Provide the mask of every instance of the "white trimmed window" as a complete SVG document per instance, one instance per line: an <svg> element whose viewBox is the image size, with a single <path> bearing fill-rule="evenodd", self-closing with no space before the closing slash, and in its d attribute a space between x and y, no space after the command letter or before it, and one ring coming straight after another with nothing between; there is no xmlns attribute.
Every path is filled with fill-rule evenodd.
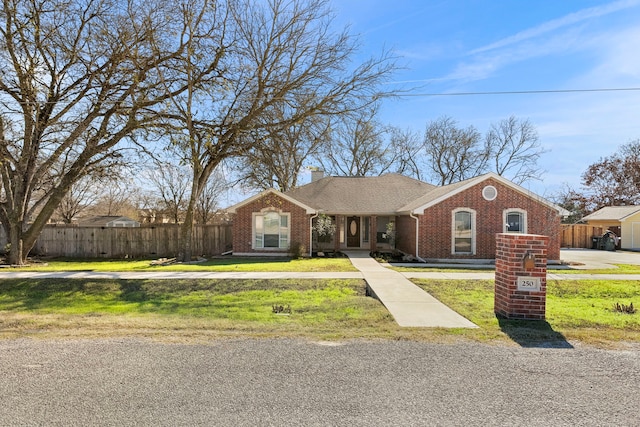
<svg viewBox="0 0 640 427"><path fill-rule="evenodd" d="M274 211L267 211L269 212L253 213L253 249L289 249L289 244L290 228L289 213L281 213Z"/></svg>
<svg viewBox="0 0 640 427"><path fill-rule="evenodd" d="M525 210L519 209L508 209L504 211L504 224L505 232L510 233L527 233L527 214Z"/></svg>
<svg viewBox="0 0 640 427"><path fill-rule="evenodd" d="M466 208L460 208L452 211L452 246L451 248L452 254L475 254L476 250L476 213L474 210Z"/></svg>

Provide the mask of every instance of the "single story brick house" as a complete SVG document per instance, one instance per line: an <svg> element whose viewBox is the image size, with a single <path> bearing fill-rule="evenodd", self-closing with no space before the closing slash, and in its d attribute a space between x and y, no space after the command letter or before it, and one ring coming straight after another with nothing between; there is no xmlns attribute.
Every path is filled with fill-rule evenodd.
<svg viewBox="0 0 640 427"><path fill-rule="evenodd" d="M273 189L266 190L229 208L229 212L233 214L233 255L286 255L290 246L295 243L304 246L311 254L318 244L312 228L318 215L329 215L338 228L332 239L323 243L323 248L376 251L394 248L423 260L495 260L496 234L505 232L539 234L550 237L547 259L560 260L561 230L561 216L568 213L562 208L494 173L489 173L471 179L440 187L397 174L388 174L376 177L325 177L314 179L308 184L284 193Z"/></svg>
<svg viewBox="0 0 640 427"><path fill-rule="evenodd" d="M610 206L604 207L593 213L584 217L582 220L593 226L598 226L604 229L613 231L620 239L620 248L624 249L637 251L640 250L640 206L630 205L632 206Z"/></svg>

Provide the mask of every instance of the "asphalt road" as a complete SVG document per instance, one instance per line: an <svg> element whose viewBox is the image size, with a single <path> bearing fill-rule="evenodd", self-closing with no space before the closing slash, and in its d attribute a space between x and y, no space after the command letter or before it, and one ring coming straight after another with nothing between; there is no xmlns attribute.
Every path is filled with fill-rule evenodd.
<svg viewBox="0 0 640 427"><path fill-rule="evenodd" d="M0 340L0 425L86 426L90 425L149 426L209 425L214 426L299 426L533 425L548 426L602 425L633 426L640 424L640 350L609 351L586 348L529 348L484 345L467 343L451 345L393 341L333 343L317 343L289 340L254 340L218 341L205 345L164 344L133 340L43 341L31 340Z"/></svg>

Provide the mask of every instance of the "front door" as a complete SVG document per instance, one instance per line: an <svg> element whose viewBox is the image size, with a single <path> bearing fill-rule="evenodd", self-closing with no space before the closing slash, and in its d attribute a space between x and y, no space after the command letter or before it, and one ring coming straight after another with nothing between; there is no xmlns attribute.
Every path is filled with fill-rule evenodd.
<svg viewBox="0 0 640 427"><path fill-rule="evenodd" d="M353 248L357 247L358 249L360 246L360 217L352 216L354 217L347 217L347 223L346 227L347 237L347 247Z"/></svg>

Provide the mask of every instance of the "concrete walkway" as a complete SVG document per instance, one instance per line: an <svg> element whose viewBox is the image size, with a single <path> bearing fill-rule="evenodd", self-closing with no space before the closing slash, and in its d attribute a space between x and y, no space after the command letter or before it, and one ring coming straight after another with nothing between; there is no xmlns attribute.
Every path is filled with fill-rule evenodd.
<svg viewBox="0 0 640 427"><path fill-rule="evenodd" d="M382 303L393 316L397 323L403 327L431 327L454 328L477 328L476 325L452 310L411 282L402 274L382 266L365 252L351 251L345 251L352 263L362 274L370 290Z"/></svg>

